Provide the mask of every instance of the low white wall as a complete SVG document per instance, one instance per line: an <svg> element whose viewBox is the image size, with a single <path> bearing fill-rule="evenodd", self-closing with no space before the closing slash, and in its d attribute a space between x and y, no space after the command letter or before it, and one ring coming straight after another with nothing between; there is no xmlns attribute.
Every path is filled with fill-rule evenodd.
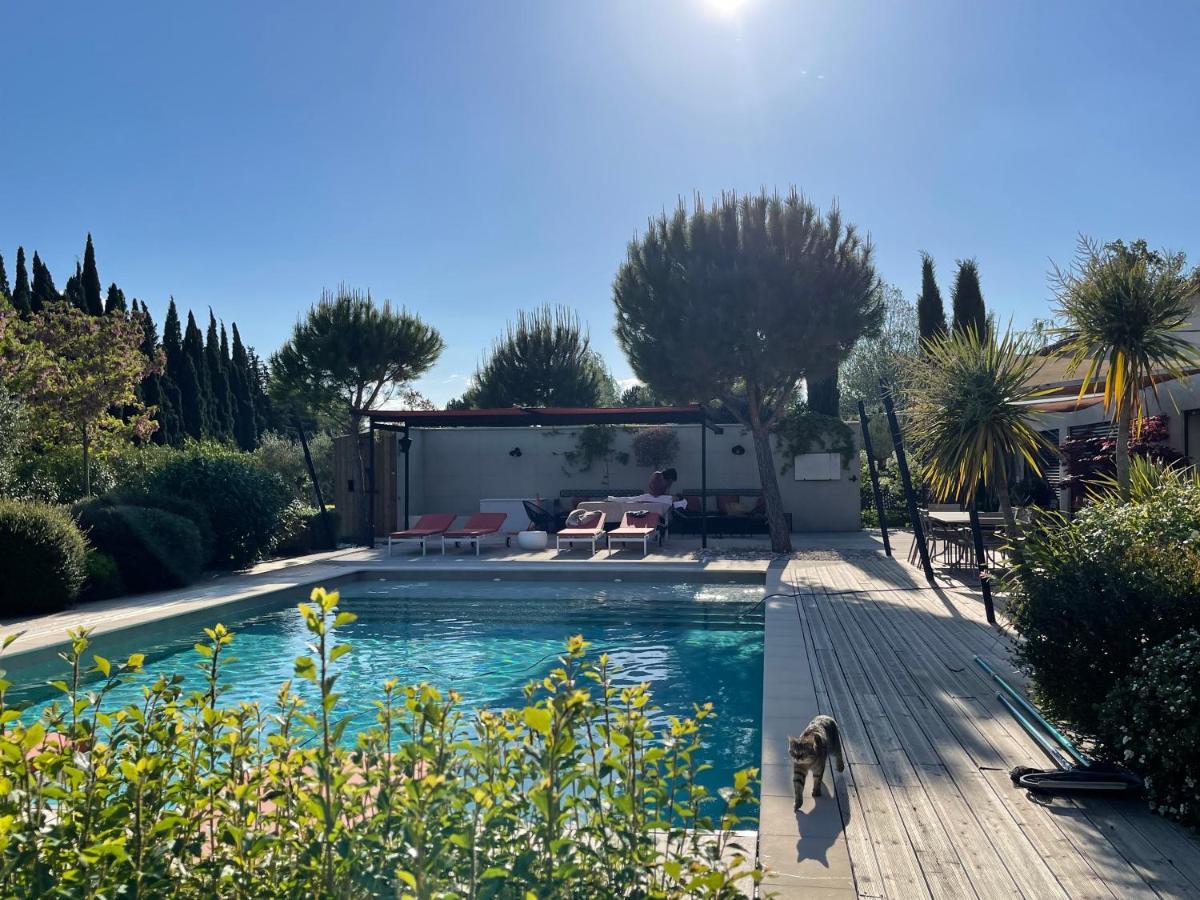
<svg viewBox="0 0 1200 900"><path fill-rule="evenodd" d="M644 492L652 469L637 466L632 454L632 439L638 428L615 427L614 454L606 461L596 461L590 470L581 472L565 458L576 447L578 427L545 428L413 429L410 463L410 516L428 512L469 512L478 510L480 499L534 497L552 500L568 489ZM860 529L858 470L857 460L842 468L838 481L796 481L791 459L779 480L785 510L792 514L795 531L850 531ZM724 435L708 434L708 490L728 488L756 488L760 485L751 436L738 426L725 426ZM675 425L681 448L673 465L680 475L674 493L700 491L700 425ZM397 479L396 510L403 511L402 477ZM613 457L626 452L630 460L624 465ZM740 456L731 452L737 444L746 450ZM786 461L777 454L777 472ZM521 450L521 456L509 455L515 447ZM715 510L715 499L710 497L709 510ZM396 469L402 471L402 458Z"/></svg>

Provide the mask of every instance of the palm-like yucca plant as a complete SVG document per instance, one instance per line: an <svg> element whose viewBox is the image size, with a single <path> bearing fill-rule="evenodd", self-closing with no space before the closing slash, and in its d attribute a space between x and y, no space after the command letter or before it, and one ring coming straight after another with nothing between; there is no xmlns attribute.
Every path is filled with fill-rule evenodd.
<svg viewBox="0 0 1200 900"><path fill-rule="evenodd" d="M1031 339L1008 332L998 338L969 327L925 340L923 354L909 362L903 387L906 403L906 429L923 475L937 496L969 501L980 483L994 486L1009 534L1015 533L1015 520L1010 497L1007 463L1016 456L1024 459L1034 471L1040 471L1038 452L1051 446L1033 424L1036 412L1029 404L1044 392L1030 385L1041 363Z"/></svg>
<svg viewBox="0 0 1200 900"><path fill-rule="evenodd" d="M1197 291L1196 279L1185 274L1186 260L1184 254L1151 251L1140 239L1127 246L1121 240L1101 246L1092 240L1081 237L1076 261L1069 270L1056 269L1053 276L1058 300L1057 313L1066 323L1055 331L1062 339L1061 350L1071 358L1071 373L1086 365L1079 396L1102 380L1104 406L1116 422L1116 468L1119 497L1127 502L1130 496L1130 431L1140 427L1144 391L1148 386L1157 398L1158 377L1181 378L1197 363L1197 348L1182 335L1191 313L1190 296Z"/></svg>

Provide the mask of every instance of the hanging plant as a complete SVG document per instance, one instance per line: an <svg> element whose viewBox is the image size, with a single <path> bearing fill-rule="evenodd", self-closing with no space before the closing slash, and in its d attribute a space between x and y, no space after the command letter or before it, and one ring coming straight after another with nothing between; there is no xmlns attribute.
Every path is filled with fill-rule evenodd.
<svg viewBox="0 0 1200 900"><path fill-rule="evenodd" d="M598 425L588 425L580 430L576 438L575 450L567 451L564 455L567 462L579 472L587 472L596 461L606 461L612 453L616 436L614 426Z"/></svg>
<svg viewBox="0 0 1200 900"><path fill-rule="evenodd" d="M632 446L635 461L638 466L656 469L669 465L675 461L680 448L679 439L674 429L666 426L655 426L639 430L633 439Z"/></svg>
<svg viewBox="0 0 1200 900"><path fill-rule="evenodd" d="M847 424L839 418L812 411L804 404L798 403L776 424L775 435L776 446L787 460L781 471L786 473L793 457L814 451L819 452L828 448L828 452L840 453L844 467L850 465L856 454L853 432Z"/></svg>

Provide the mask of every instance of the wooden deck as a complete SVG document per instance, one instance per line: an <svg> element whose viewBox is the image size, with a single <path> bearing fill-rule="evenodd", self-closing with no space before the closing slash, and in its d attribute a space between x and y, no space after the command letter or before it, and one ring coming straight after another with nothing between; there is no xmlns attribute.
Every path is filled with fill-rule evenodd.
<svg viewBox="0 0 1200 900"><path fill-rule="evenodd" d="M825 875L831 875L830 847L844 843L857 896L876 898L1200 897L1200 845L1188 832L1150 813L1140 802L1097 799L1035 801L1010 783L1008 772L1015 765L1049 766L1049 762L1000 705L991 682L972 660L977 653L1015 685L1021 682L1008 659L1009 640L985 622L980 601L964 591L930 590L912 567L882 558L788 566L782 582L791 585L803 644L786 648L794 666L808 665L818 711L833 715L841 725L848 769L834 777L841 834L832 839L809 813L796 814L793 833L782 841L764 821L761 849L765 861L785 874L769 878L766 888L787 896L849 896L851 891L830 880L804 880L803 866L819 843ZM764 741L777 742L767 707ZM780 657L768 665L767 694ZM768 624L768 661L773 656Z"/></svg>

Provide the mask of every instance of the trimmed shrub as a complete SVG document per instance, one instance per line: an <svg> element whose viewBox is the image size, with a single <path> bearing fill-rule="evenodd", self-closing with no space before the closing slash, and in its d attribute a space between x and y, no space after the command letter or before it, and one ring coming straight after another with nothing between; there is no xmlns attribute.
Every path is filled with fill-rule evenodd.
<svg viewBox="0 0 1200 900"><path fill-rule="evenodd" d="M1168 487L1147 502L1122 505L1111 499L1089 505L1070 523L1054 512L1041 515L1025 533L1007 587L1010 593L1008 612L1020 635L1016 657L1030 672L1041 701L1051 715L1089 734L1098 734L1100 706L1111 689L1131 670L1141 653L1189 629L1200 628L1200 487L1184 484Z"/></svg>
<svg viewBox="0 0 1200 900"><path fill-rule="evenodd" d="M1103 724L1105 745L1112 757L1140 773L1145 780L1146 794L1152 809L1193 827L1200 827L1200 632L1193 630L1147 651L1111 693L1104 707Z"/></svg>
<svg viewBox="0 0 1200 900"><path fill-rule="evenodd" d="M0 500L0 582L4 587L6 602L0 615L38 614L61 611L77 598L84 579L87 545L78 527L65 509L36 502Z"/></svg>
<svg viewBox="0 0 1200 900"><path fill-rule="evenodd" d="M143 654L112 661L94 658L86 635L77 636L65 656L70 672L96 672L96 682L77 687L70 675L58 684L64 696L39 722L16 713L5 727L0 778L23 787L0 794L6 840L0 843L6 896L48 897L69 884L71 896L120 896L136 884L140 896L223 897L588 897L723 898L751 895L758 880L753 849L737 843L757 791L757 769L740 770L714 797L700 783L713 708L709 702L657 729L652 722L653 699L646 684L617 686L609 657L588 658L582 636L571 637L557 667L529 686L524 704L515 709L471 710L429 685L382 684L374 722L351 722L334 686L351 648L338 632L355 617L338 609L339 596L318 589L300 610L309 644L273 703L259 705L226 698L224 665L238 650L236 636L218 624L195 649L206 679L194 693L177 679L142 672ZM113 686L132 679L144 695L118 711L110 696ZM31 747L38 747L35 777L31 775Z"/></svg>
<svg viewBox="0 0 1200 900"><path fill-rule="evenodd" d="M283 522L283 514L289 500L289 493L279 477L260 468L249 455L226 449L198 446L177 455L147 477L142 486L147 493L177 497L194 503L205 511L213 531L212 564L219 568L239 568L251 564L273 548Z"/></svg>
<svg viewBox="0 0 1200 900"><path fill-rule="evenodd" d="M140 489L131 489L112 496L112 505L138 506L161 510L187 519L197 528L200 540L202 567L211 563L215 536L207 511L199 504L184 498L161 493L153 493Z"/></svg>
<svg viewBox="0 0 1200 900"><path fill-rule="evenodd" d="M331 543L319 509L293 501L285 510L281 527L275 549L276 555L287 557L304 555L336 548L336 543ZM336 512L330 509L327 513L335 542L340 528Z"/></svg>
<svg viewBox="0 0 1200 900"><path fill-rule="evenodd" d="M194 524L181 516L158 509L124 505L113 505L103 501L94 501L78 508L77 514L91 544L98 550L112 557L126 588L131 592L143 592L184 586L196 580L203 566L203 553L200 535Z"/></svg>
<svg viewBox="0 0 1200 900"><path fill-rule="evenodd" d="M115 559L109 554L92 549L88 551L85 563L85 578L80 597L82 601L97 601L122 595L126 590Z"/></svg>

